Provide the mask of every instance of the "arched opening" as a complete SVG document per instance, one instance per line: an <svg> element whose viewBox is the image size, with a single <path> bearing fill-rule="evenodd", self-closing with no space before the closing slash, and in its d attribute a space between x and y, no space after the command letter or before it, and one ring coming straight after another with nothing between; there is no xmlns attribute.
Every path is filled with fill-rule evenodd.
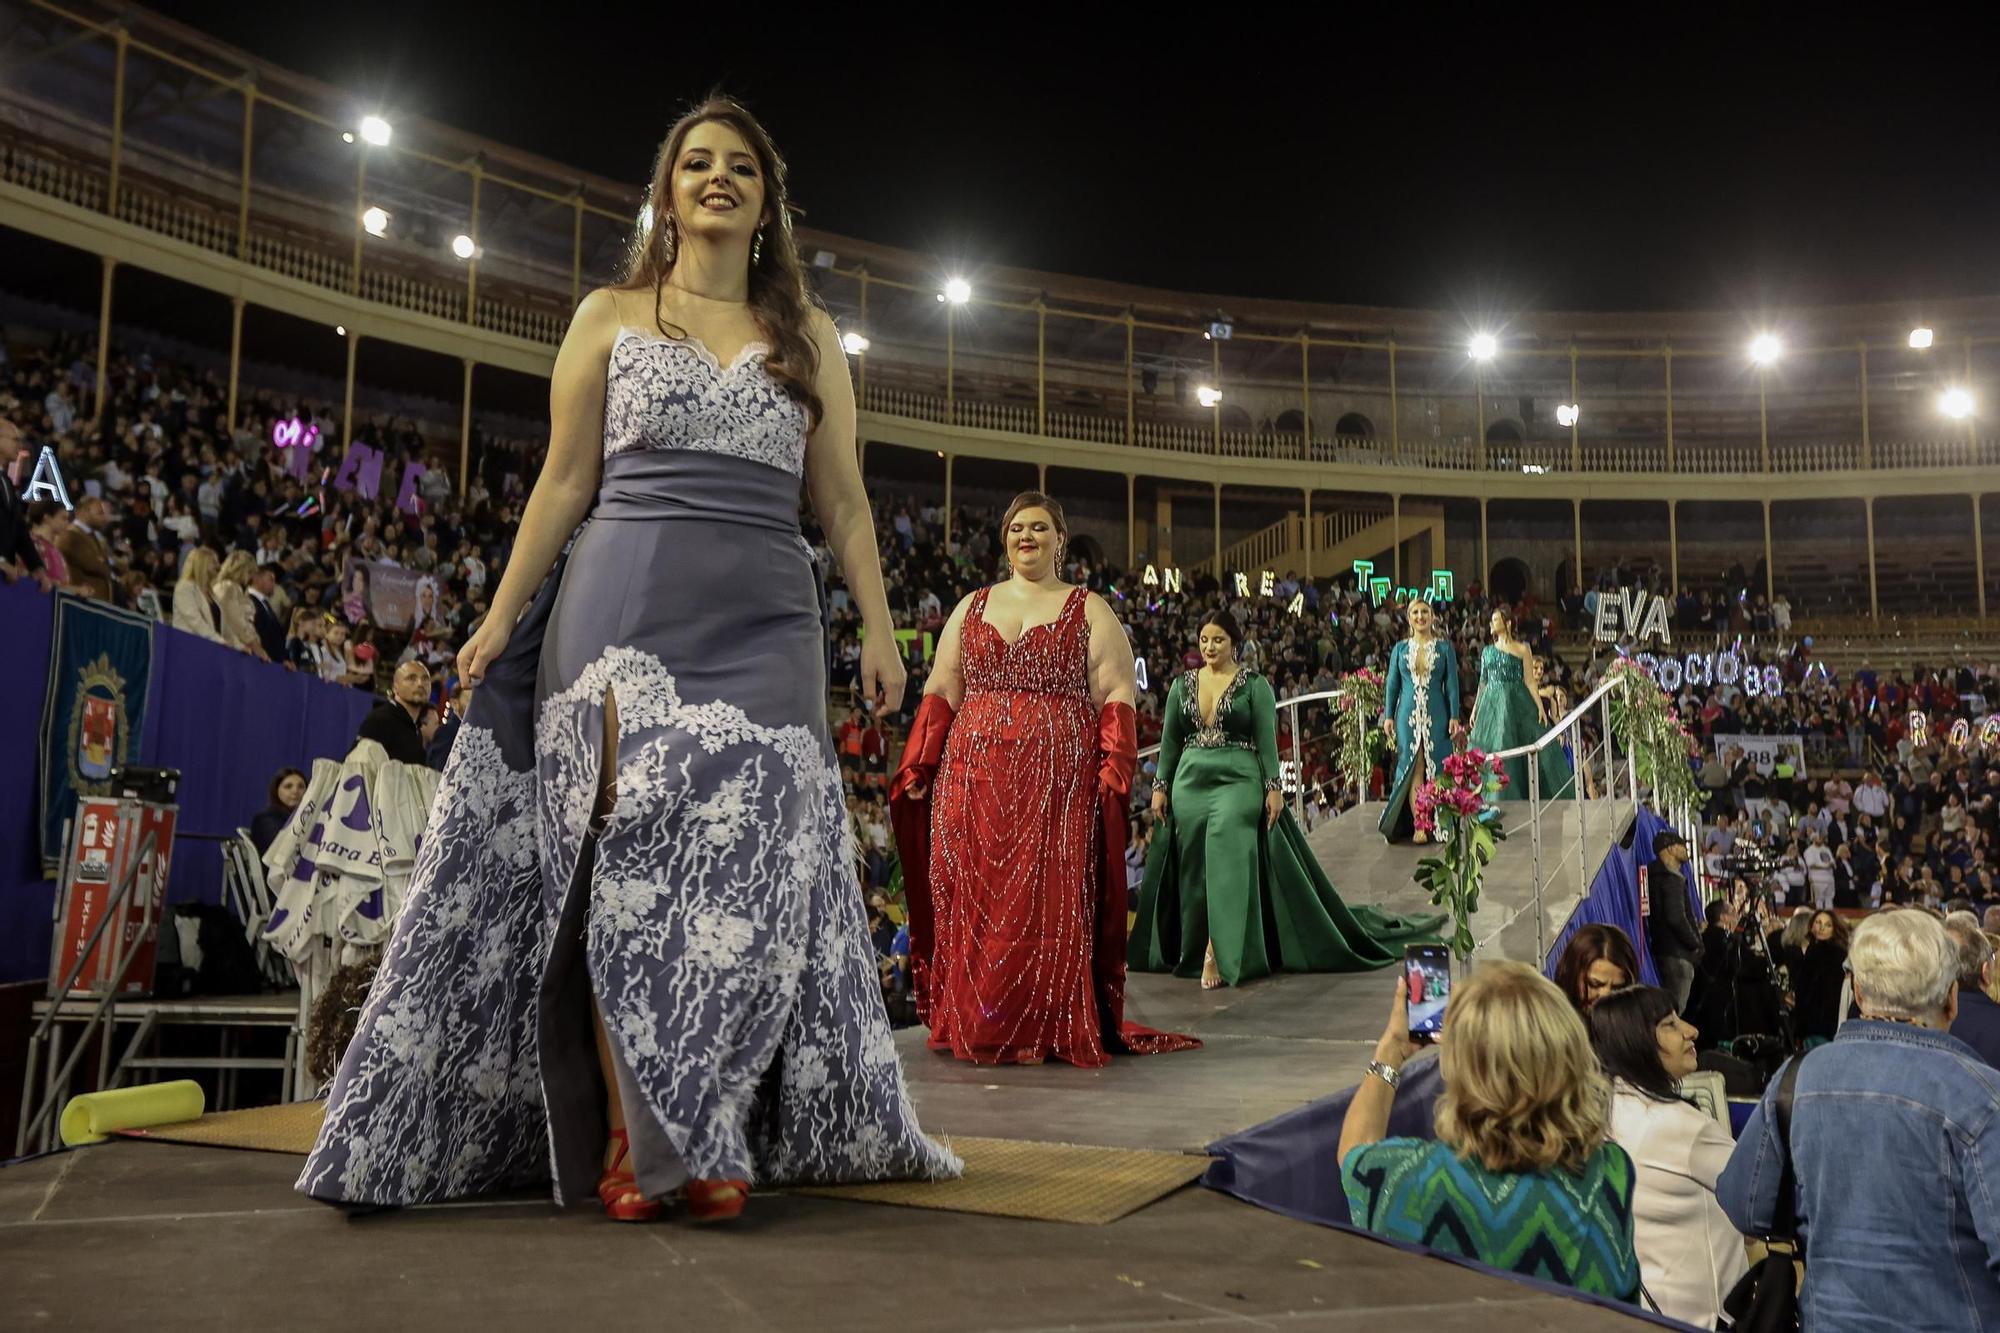
<svg viewBox="0 0 2000 1333"><path fill-rule="evenodd" d="M1071 560L1082 561L1094 570L1104 570L1107 566L1104 550L1097 539L1087 534L1073 534L1068 541L1068 555Z"/></svg>
<svg viewBox="0 0 2000 1333"><path fill-rule="evenodd" d="M1531 584L1530 570L1521 559L1509 557L1499 561L1493 566L1490 576L1490 588L1495 597L1505 603L1518 603L1523 599Z"/></svg>
<svg viewBox="0 0 2000 1333"><path fill-rule="evenodd" d="M1374 438L1374 428L1371 420L1360 412L1350 412L1341 416L1335 424L1335 436L1344 438L1369 439Z"/></svg>
<svg viewBox="0 0 2000 1333"><path fill-rule="evenodd" d="M1224 405L1221 410L1221 426L1226 431L1248 431L1252 425L1249 412L1240 406Z"/></svg>
<svg viewBox="0 0 2000 1333"><path fill-rule="evenodd" d="M1302 434L1304 429L1304 419L1302 411L1298 409L1288 409L1278 415L1275 421L1275 430L1280 433L1291 434Z"/></svg>
<svg viewBox="0 0 2000 1333"><path fill-rule="evenodd" d="M1486 431L1486 441L1489 446L1512 444L1519 444L1523 437L1519 424L1509 419L1500 419L1489 424Z"/></svg>

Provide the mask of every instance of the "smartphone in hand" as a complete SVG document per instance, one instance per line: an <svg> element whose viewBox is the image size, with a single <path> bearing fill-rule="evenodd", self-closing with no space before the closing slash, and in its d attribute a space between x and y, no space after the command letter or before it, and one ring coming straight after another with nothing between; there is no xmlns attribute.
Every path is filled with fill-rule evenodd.
<svg viewBox="0 0 2000 1333"><path fill-rule="evenodd" d="M1434 1041L1440 1035L1451 982L1449 949L1441 944L1413 944L1406 946L1404 964L1407 987L1408 1030L1411 1041L1422 1044Z"/></svg>

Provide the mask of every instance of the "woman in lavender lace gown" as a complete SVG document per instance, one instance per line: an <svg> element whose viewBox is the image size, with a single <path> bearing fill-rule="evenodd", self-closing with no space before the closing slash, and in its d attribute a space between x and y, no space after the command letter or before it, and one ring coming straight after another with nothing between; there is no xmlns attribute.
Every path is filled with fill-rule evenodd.
<svg viewBox="0 0 2000 1333"><path fill-rule="evenodd" d="M841 784L825 725L825 653L815 565L797 522L802 478L869 627L860 670L863 691L894 708L903 688L855 446L852 391L833 323L809 302L788 218L783 164L748 111L719 99L683 118L663 145L626 284L582 301L553 371L551 449L488 617L460 656L466 678L479 682L424 835L408 901L329 1097L325 1124L299 1189L341 1203L415 1204L552 1178L559 1203L599 1197L613 1218L642 1221L678 1192L697 1221L735 1215L753 1183L955 1175L958 1160L919 1132L890 1035L858 893Z"/></svg>

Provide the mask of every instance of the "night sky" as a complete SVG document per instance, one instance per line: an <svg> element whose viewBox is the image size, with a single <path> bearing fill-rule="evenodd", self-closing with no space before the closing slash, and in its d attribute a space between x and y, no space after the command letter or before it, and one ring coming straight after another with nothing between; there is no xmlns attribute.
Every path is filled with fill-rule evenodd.
<svg viewBox="0 0 2000 1333"><path fill-rule="evenodd" d="M1733 309L1757 313L1806 304L1987 295L2000 291L2000 114L1989 57L1970 31L1941 22L1925 30L1901 11L1792 10L1788 17L1748 18L1749 7L1604 6L1574 14L1466 18L1436 5L1392 28L1343 8L1306 29L1280 5L1036 11L1007 5L965 32L864 22L865 8L561 4L508 23L506 7L411 0L256 3L157 3L157 10L280 64L379 99L391 114L427 116L637 185L676 112L714 84L748 100L788 155L809 226L974 262L1008 264L1199 292L1485 312L1536 309ZM1269 29L1219 23L1268 15Z"/></svg>

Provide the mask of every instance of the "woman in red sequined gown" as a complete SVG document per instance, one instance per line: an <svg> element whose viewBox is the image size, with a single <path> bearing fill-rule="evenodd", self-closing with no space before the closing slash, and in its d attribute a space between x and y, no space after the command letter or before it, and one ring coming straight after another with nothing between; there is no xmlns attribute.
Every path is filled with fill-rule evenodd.
<svg viewBox="0 0 2000 1333"><path fill-rule="evenodd" d="M929 1045L977 1064L1039 1063L1051 1057L1082 1066L1102 1066L1113 1052L1183 1049L1199 1043L1123 1023L1126 905L1123 859L1126 813L1136 761L1134 661L1124 630L1104 600L1058 578L1066 530L1059 505L1032 491L1014 499L1002 527L1013 578L965 598L944 626L926 691L891 792L908 893L913 978L919 1015L930 1027Z"/></svg>

